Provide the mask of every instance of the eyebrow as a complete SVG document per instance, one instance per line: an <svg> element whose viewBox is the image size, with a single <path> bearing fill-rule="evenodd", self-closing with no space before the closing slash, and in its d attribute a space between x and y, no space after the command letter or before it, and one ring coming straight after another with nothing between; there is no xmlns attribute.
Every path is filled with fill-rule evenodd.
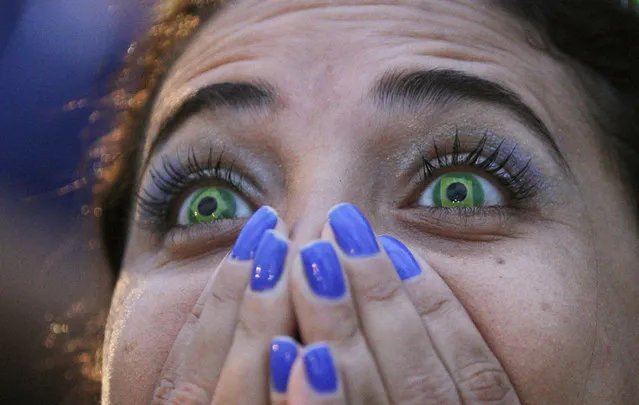
<svg viewBox="0 0 639 405"><path fill-rule="evenodd" d="M157 148L166 142L173 132L190 118L205 109L212 111L222 108L239 112L249 110L272 107L275 103L276 97L276 91L274 87L264 83L230 82L224 82L204 86L185 99L174 112L163 121L158 132L149 148L144 167L149 161Z"/></svg>
<svg viewBox="0 0 639 405"><path fill-rule="evenodd" d="M411 109L423 108L424 105L444 105L466 100L471 100L489 103L505 108L515 114L523 123L534 131L543 142L552 148L566 168L568 167L567 162L557 145L548 128L535 112L527 105L523 101L520 96L502 85L486 79L456 70L436 69L410 72L390 72L382 76L373 88L372 93L378 107L383 110L389 110L404 107Z"/></svg>
<svg viewBox="0 0 639 405"><path fill-rule="evenodd" d="M564 167L568 169L568 164L547 127L534 111L524 103L520 96L502 85L492 81L457 70L435 69L406 72L388 72L372 87L372 94L378 107L383 110L390 110L403 107L418 108L432 104L443 105L466 100L485 102L500 106L512 112L555 152ZM153 140L143 166L147 165L157 148L165 142L175 130L191 117L205 109L212 110L223 108L238 111L272 107L276 104L277 91L275 87L263 82L258 83L238 82L213 83L199 89L192 95L187 97L182 103L161 125L157 135Z"/></svg>

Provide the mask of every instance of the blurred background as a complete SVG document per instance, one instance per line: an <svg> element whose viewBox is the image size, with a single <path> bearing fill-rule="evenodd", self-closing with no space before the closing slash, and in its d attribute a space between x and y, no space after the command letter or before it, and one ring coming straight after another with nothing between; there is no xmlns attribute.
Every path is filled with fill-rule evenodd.
<svg viewBox="0 0 639 405"><path fill-rule="evenodd" d="M152 0L0 0L0 404L65 404L88 403L84 392L98 386L85 383L98 378L95 359L95 336L99 335L110 293L111 283L109 274L102 262L95 235L95 213L91 208L91 191L85 180L91 169L84 164L89 146L107 129L106 123L95 120L100 98L105 96L130 43L147 25Z"/></svg>

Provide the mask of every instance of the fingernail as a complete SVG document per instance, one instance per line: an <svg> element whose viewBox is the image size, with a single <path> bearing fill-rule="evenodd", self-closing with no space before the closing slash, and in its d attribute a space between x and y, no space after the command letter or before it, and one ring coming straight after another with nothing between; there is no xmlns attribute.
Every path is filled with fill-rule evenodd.
<svg viewBox="0 0 639 405"><path fill-rule="evenodd" d="M421 268L408 248L401 242L395 238L387 235L381 235L379 238L384 248L401 279L406 280L417 276L421 274Z"/></svg>
<svg viewBox="0 0 639 405"><path fill-rule="evenodd" d="M292 339L285 337L277 337L272 340L270 351L270 367L272 387L277 393L286 393L290 374L293 365L297 357L297 346Z"/></svg>
<svg viewBox="0 0 639 405"><path fill-rule="evenodd" d="M254 291L264 291L274 288L281 276L288 247L287 242L283 239L277 236L273 230L267 230L264 234L256 249L252 271L251 288Z"/></svg>
<svg viewBox="0 0 639 405"><path fill-rule="evenodd" d="M231 257L236 260L249 260L253 258L257 246L265 231L275 228L278 220L277 214L273 208L267 206L263 206L254 213L241 231L232 250Z"/></svg>
<svg viewBox="0 0 639 405"><path fill-rule="evenodd" d="M323 344L317 344L309 347L304 354L304 362L307 379L314 390L320 393L333 393L337 391L337 374L334 362L329 349L327 345Z"/></svg>
<svg viewBox="0 0 639 405"><path fill-rule="evenodd" d="M329 223L335 235L337 242L343 251L349 256L367 256L379 253L379 248L373 231L367 220L358 208L351 204L344 203L336 206L329 211Z"/></svg>
<svg viewBox="0 0 639 405"><path fill-rule="evenodd" d="M301 256L307 280L313 292L319 296L326 298L339 298L345 294L345 283L339 259L331 243L327 241L319 241L306 246L301 251Z"/></svg>

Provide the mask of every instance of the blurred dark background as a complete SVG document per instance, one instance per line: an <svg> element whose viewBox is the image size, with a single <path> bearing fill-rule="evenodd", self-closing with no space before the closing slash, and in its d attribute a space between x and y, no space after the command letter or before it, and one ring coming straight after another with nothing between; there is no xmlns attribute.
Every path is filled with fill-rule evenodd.
<svg viewBox="0 0 639 405"><path fill-rule="evenodd" d="M146 26L153 0L0 0L0 404L64 404L83 403L81 391L86 379L97 378L93 357L95 345L90 340L100 328L109 296L111 280L102 262L95 234L90 185L84 181L90 170L84 163L89 146L108 128L104 121L93 123L100 99L105 96L130 43Z"/></svg>

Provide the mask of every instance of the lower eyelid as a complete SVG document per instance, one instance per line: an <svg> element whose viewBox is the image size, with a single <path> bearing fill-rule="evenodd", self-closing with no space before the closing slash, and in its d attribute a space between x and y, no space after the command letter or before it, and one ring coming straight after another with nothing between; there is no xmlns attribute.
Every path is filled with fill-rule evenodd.
<svg viewBox="0 0 639 405"><path fill-rule="evenodd" d="M516 225L521 219L521 213L516 209L498 206L492 207L464 208L448 208L422 207L402 209L398 210L397 215L399 220L415 230L445 238L478 241L492 241L509 237L514 237L518 234Z"/></svg>
<svg viewBox="0 0 639 405"><path fill-rule="evenodd" d="M165 236L163 247L172 259L178 260L190 258L206 254L213 254L219 251L226 250L231 247L248 218L240 218L236 219L223 219L206 223L202 223L186 226L180 226L170 229Z"/></svg>

